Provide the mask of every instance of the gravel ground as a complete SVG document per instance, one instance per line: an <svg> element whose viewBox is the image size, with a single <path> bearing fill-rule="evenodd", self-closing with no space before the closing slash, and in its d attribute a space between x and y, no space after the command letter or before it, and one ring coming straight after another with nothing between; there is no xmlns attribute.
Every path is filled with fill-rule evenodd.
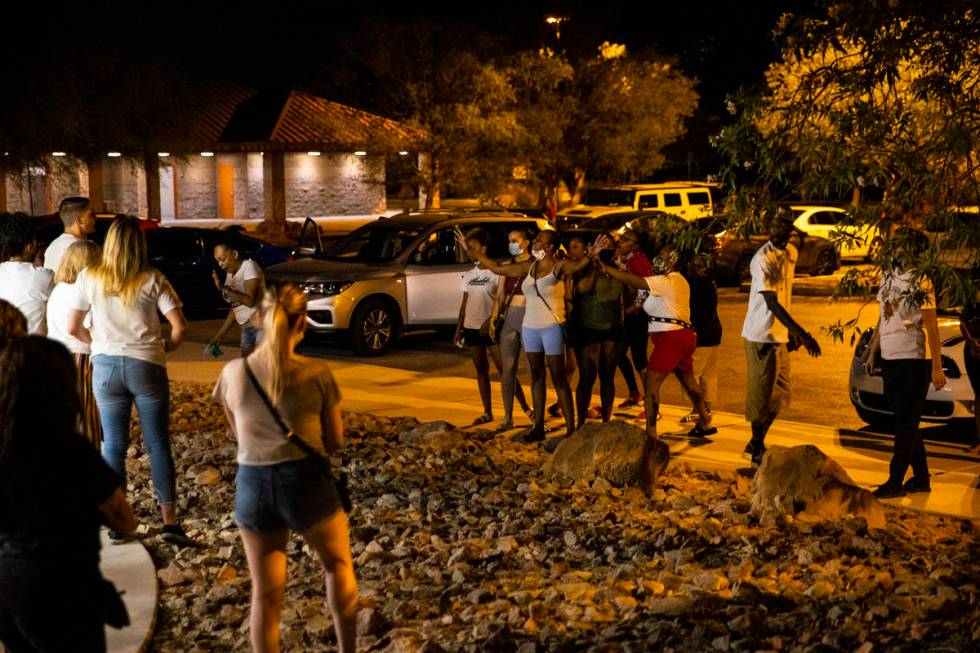
<svg viewBox="0 0 980 653"><path fill-rule="evenodd" d="M762 525L749 514L749 478L735 473L710 474L671 464L650 498L634 488L613 488L605 480L567 485L542 477L543 452L478 431L427 445L400 445L397 434L415 425L415 420L348 415L350 484L356 508L351 516L352 546L362 599L359 627L360 649L383 651L761 651L968 651L980 647L980 607L977 602L979 523L887 508L888 527L870 530L860 517L827 524L790 516ZM181 550L154 539L160 525L150 489L146 459L130 451L131 497L143 522L142 535L159 568L161 599L153 652L247 651L248 577L243 551L232 518L236 448L205 385L173 384L173 444L178 467L180 507L185 527L201 546ZM335 642L318 565L296 537L289 546L289 579L282 634L285 651L333 651Z"/></svg>

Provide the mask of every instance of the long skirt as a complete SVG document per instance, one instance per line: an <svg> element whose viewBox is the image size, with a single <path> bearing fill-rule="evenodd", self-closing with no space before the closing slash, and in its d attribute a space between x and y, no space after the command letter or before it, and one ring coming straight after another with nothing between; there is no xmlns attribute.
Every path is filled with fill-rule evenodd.
<svg viewBox="0 0 980 653"><path fill-rule="evenodd" d="M100 451L103 437L101 421L98 408L92 388L92 365L88 354L75 353L75 357L77 376L77 386L81 402L82 413L80 427L84 436Z"/></svg>

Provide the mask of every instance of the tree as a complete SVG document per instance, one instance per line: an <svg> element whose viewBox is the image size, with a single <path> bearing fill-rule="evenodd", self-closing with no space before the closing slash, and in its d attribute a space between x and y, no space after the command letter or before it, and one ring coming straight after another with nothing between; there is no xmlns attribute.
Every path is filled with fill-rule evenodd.
<svg viewBox="0 0 980 653"><path fill-rule="evenodd" d="M563 180L577 197L587 181L622 183L640 181L665 164L663 149L684 133L686 119L693 115L698 99L694 81L675 70L670 62L659 56L629 56L624 46L604 43L596 56L574 63L549 50L519 53L507 71L519 100L518 119L526 134L523 152L528 167L540 182L552 188Z"/></svg>
<svg viewBox="0 0 980 653"><path fill-rule="evenodd" d="M977 157L980 140L980 22L972 5L951 0L890 0L886 1L832 0L823 3L819 16L784 16L775 30L782 46L782 57L766 73L767 88L762 93L744 94L728 103L737 119L714 139L726 160L721 176L731 188L733 222L743 225L777 200L795 196L826 198L844 196L870 184L885 190L885 207L856 206L851 222L881 227L882 214L901 215L914 225L930 224L945 232L915 264L915 274L932 277L950 304L960 304L973 294L969 277L956 268L977 267L980 223L954 219L953 207L977 203L980 174ZM891 265L893 247L882 249L872 276L851 270L838 287L838 295L866 294L875 284L874 276ZM943 257L943 247L973 247L972 260L952 265Z"/></svg>

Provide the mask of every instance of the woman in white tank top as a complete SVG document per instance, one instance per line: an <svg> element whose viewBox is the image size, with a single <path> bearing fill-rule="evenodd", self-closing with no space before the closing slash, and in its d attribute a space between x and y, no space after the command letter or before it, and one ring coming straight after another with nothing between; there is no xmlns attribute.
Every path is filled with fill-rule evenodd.
<svg viewBox="0 0 980 653"><path fill-rule="evenodd" d="M531 373L534 425L526 432L514 439L527 443L545 440L544 419L546 396L546 370L550 370L551 376L566 423L566 437L574 431L574 406L565 368L563 327L564 321L564 282L592 263L591 253L578 261L559 260L556 255L560 244L558 233L550 229L539 233L531 243L532 260L500 264L485 255L468 248L461 232L456 234L459 244L470 256L495 273L507 277L525 277L521 288L525 296L525 312L522 330L522 343L527 356ZM552 451L563 438L550 441L546 448Z"/></svg>

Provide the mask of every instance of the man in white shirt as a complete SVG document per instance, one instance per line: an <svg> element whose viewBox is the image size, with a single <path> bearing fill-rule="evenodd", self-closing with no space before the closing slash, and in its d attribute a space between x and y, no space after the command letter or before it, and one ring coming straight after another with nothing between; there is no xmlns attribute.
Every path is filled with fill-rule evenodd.
<svg viewBox="0 0 980 653"><path fill-rule="evenodd" d="M796 248L788 242L794 226L784 208L780 208L770 222L769 239L755 254L750 264L751 283L748 307L742 330L745 346L747 366L746 393L746 418L751 424L752 436L742 456L758 467L765 452L764 439L772 423L780 411L788 406L790 395L789 351L803 346L811 356L816 357L821 353L818 342L789 315L793 279L797 257Z"/></svg>
<svg viewBox="0 0 980 653"><path fill-rule="evenodd" d="M27 216L20 213L0 215L0 251L3 261L0 265L0 298L12 304L22 312L27 320L29 333L33 335L46 335L46 305L53 287L53 273L46 269L34 267L33 262L36 253L37 241L35 229Z"/></svg>
<svg viewBox="0 0 980 653"><path fill-rule="evenodd" d="M50 243L44 253L44 268L56 274L66 250L74 243L86 239L95 229L95 218L91 209L90 200L84 197L65 197L59 207L59 216L64 226L64 232Z"/></svg>

